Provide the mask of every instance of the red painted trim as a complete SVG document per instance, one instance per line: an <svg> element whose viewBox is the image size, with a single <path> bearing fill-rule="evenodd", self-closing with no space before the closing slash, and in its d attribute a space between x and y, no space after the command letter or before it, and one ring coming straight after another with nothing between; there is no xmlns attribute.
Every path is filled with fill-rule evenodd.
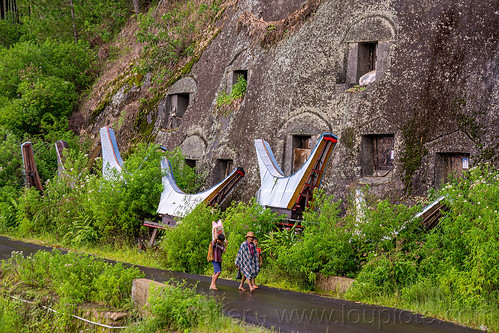
<svg viewBox="0 0 499 333"><path fill-rule="evenodd" d="M110 136L109 126L106 126L106 128L108 132L108 136L111 143L111 149L112 147L114 157L117 164L121 166L121 165L117 159L116 153L114 148L114 144L113 144L111 139Z"/></svg>
<svg viewBox="0 0 499 333"><path fill-rule="evenodd" d="M331 141L332 142L337 143L337 140L331 137L324 137L323 139L327 141Z"/></svg>
<svg viewBox="0 0 499 333"><path fill-rule="evenodd" d="M291 227L295 226L295 224L285 223L279 223L279 225L285 226L289 226ZM296 225L297 228L301 228L301 225Z"/></svg>

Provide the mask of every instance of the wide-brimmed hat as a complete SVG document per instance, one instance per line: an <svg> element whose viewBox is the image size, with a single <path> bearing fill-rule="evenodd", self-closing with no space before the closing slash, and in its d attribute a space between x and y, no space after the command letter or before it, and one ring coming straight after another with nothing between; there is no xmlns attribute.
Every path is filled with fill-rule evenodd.
<svg viewBox="0 0 499 333"><path fill-rule="evenodd" d="M245 238L252 237L252 238L256 238L254 232L250 231L246 234Z"/></svg>

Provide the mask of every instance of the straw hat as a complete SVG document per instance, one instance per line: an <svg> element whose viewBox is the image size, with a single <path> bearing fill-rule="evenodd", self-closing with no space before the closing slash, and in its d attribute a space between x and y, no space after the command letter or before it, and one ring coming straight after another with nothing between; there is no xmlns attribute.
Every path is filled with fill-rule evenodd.
<svg viewBox="0 0 499 333"><path fill-rule="evenodd" d="M251 231L250 231L246 234L245 238L246 238L250 237L255 238L255 234Z"/></svg>

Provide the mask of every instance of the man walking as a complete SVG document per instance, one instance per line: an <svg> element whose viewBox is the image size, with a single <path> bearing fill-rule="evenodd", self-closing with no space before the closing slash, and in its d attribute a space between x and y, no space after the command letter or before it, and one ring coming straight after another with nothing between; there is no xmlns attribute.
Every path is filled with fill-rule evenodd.
<svg viewBox="0 0 499 333"><path fill-rule="evenodd" d="M249 231L245 237L246 241L241 244L236 258L235 264L238 269L240 269L243 276L239 288L242 292L247 290L242 287L246 279L251 293L255 288L251 280L255 279L259 272L260 268L259 261L259 257L256 246L254 245L253 240L256 238L253 232Z"/></svg>

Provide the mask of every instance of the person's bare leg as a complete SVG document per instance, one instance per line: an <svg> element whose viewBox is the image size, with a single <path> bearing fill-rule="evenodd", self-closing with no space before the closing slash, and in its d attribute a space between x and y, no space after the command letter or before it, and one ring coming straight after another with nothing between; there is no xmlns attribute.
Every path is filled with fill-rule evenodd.
<svg viewBox="0 0 499 333"><path fill-rule="evenodd" d="M246 278L243 274L240 285L238 289L241 291L245 291L247 290L243 288L243 285L246 279Z"/></svg>
<svg viewBox="0 0 499 333"><path fill-rule="evenodd" d="M258 285L256 285L255 278L253 278L252 281L253 287L256 289L258 289Z"/></svg>
<svg viewBox="0 0 499 333"><path fill-rule="evenodd" d="M246 280L248 281L249 289L251 293L252 291L253 293L254 289L256 289L253 285L251 281L251 279Z"/></svg>
<svg viewBox="0 0 499 333"><path fill-rule="evenodd" d="M218 273L213 274L211 283L210 288L210 289L214 290L218 290L218 288L216 286L216 282L218 278L221 273L222 272L218 272Z"/></svg>

